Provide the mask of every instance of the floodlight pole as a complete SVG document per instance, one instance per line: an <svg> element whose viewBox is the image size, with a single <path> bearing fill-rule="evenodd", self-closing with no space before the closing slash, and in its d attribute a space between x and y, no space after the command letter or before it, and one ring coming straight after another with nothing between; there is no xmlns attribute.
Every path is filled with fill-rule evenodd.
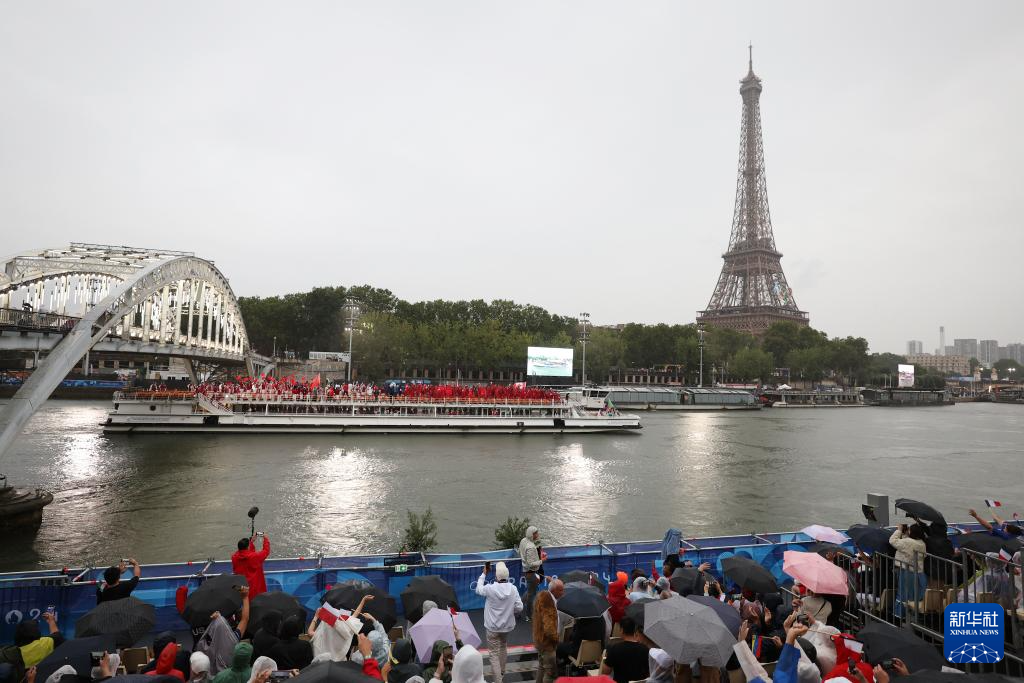
<svg viewBox="0 0 1024 683"><path fill-rule="evenodd" d="M705 343L704 336L704 322L698 322L697 324L699 353L700 357L699 364L699 387L703 387L703 352Z"/></svg>
<svg viewBox="0 0 1024 683"><path fill-rule="evenodd" d="M582 331L580 337L582 345L582 359L581 382L582 386L586 387L586 353L587 331L587 325L589 324L590 314L586 312L580 313L579 321L582 327Z"/></svg>
<svg viewBox="0 0 1024 683"><path fill-rule="evenodd" d="M358 308L357 303L353 300L346 300L344 308L348 313L349 338L348 343L347 383L351 385L353 359L352 357L353 345L354 325L357 315Z"/></svg>

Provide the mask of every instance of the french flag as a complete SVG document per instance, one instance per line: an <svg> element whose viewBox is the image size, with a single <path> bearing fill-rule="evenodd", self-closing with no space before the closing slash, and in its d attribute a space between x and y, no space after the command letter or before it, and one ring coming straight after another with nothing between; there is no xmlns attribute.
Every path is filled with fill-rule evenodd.
<svg viewBox="0 0 1024 683"><path fill-rule="evenodd" d="M990 499L986 499L985 502L987 507L991 508L994 507L1001 507L1002 505L1000 501Z"/></svg>
<svg viewBox="0 0 1024 683"><path fill-rule="evenodd" d="M1001 548L999 552L999 557L1004 561L1008 562L1012 560L1012 554L1004 548Z"/></svg>
<svg viewBox="0 0 1024 683"><path fill-rule="evenodd" d="M346 621L350 613L345 610L337 608L325 602L318 611L317 615L320 621L328 625L333 627L338 620Z"/></svg>

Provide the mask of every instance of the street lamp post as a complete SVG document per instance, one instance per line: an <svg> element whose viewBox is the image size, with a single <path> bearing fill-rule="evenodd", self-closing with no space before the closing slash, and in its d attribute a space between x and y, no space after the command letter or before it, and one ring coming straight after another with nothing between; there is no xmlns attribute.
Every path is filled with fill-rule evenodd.
<svg viewBox="0 0 1024 683"><path fill-rule="evenodd" d="M698 322L697 325L698 334L699 362L699 387L703 387L703 352L705 343L704 336L704 322Z"/></svg>
<svg viewBox="0 0 1024 683"><path fill-rule="evenodd" d="M586 387L586 344L588 336L587 329L587 325L589 324L590 314L586 312L580 313L579 321L582 327L581 335L580 337L582 345L582 359L581 382L582 386Z"/></svg>

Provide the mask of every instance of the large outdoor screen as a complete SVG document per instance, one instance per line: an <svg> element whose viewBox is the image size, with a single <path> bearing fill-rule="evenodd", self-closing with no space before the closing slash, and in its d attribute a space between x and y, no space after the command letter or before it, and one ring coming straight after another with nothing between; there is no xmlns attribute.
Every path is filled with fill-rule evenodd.
<svg viewBox="0 0 1024 683"><path fill-rule="evenodd" d="M565 377L571 377L573 373L573 348L528 347L527 375Z"/></svg>

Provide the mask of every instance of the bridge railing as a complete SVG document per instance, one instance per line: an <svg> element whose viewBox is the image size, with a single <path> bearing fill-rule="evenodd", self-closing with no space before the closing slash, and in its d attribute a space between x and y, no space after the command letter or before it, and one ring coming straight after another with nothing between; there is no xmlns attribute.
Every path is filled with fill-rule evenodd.
<svg viewBox="0 0 1024 683"><path fill-rule="evenodd" d="M52 313L31 311L20 309L0 308L0 328L7 329L14 329L20 331L36 331L66 333L72 329L80 318Z"/></svg>

